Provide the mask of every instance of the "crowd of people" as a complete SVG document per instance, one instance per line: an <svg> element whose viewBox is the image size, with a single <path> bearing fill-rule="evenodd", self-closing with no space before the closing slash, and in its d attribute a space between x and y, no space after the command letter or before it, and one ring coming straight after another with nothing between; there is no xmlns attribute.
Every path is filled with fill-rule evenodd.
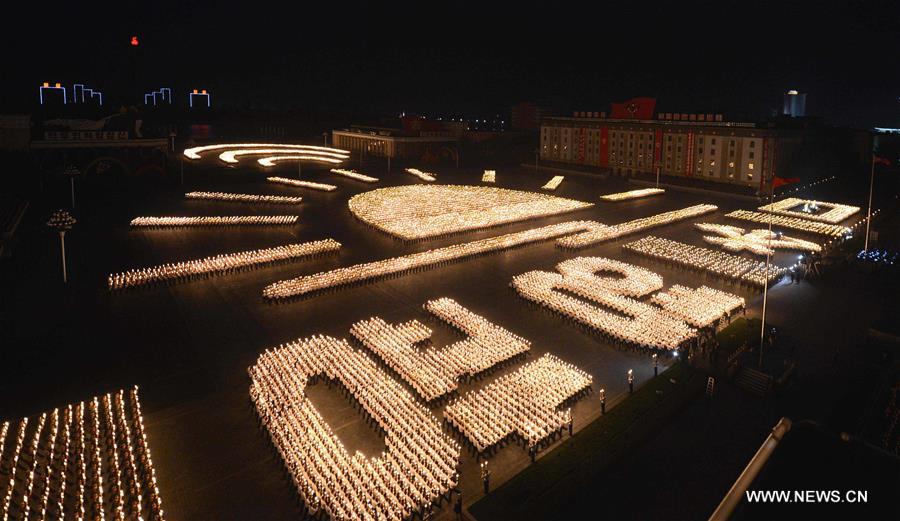
<svg viewBox="0 0 900 521"><path fill-rule="evenodd" d="M702 231L718 234L714 236L703 236L704 240L709 243L718 245L724 249L733 252L739 252L746 250L758 255L773 255L776 249L785 249L812 252L820 252L823 248L817 243L787 236L764 229L757 229L747 232L742 228L726 225L707 223L695 223L695 227Z"/></svg>
<svg viewBox="0 0 900 521"><path fill-rule="evenodd" d="M838 238L850 233L850 228L843 226L813 221L803 218L780 215L744 210L736 210L726 214L726 217L752 222L767 224L771 222L773 226Z"/></svg>
<svg viewBox="0 0 900 521"><path fill-rule="evenodd" d="M718 209L715 205L701 204L677 210L662 213L647 217L637 219L616 225L607 226L603 225L598 225L587 231L558 239L556 244L564 248L581 248L653 228L669 224L713 212Z"/></svg>
<svg viewBox="0 0 900 521"><path fill-rule="evenodd" d="M541 187L544 190L554 191L560 186L564 179L564 176L554 176L546 183Z"/></svg>
<svg viewBox="0 0 900 521"><path fill-rule="evenodd" d="M267 182L292 186L296 187L307 188L315 190L328 192L337 190L338 186L329 184L279 177L267 177Z"/></svg>
<svg viewBox="0 0 900 521"><path fill-rule="evenodd" d="M184 194L186 199L209 200L231 202L263 203L286 204L298 204L302 201L301 197L284 196L262 195L219 192L208 192L197 191Z"/></svg>
<svg viewBox="0 0 900 521"><path fill-rule="evenodd" d="M224 272L252 266L256 266L291 259L315 255L338 250L342 245L330 238L311 242L291 244L269 248L218 255L195 260L171 263L145 268L135 269L108 275L108 286L109 290L118 290L153 283L183 279L197 276Z"/></svg>
<svg viewBox="0 0 900 521"><path fill-rule="evenodd" d="M777 280L786 273L787 269L772 265L767 266L764 262L745 258L738 255L696 246L653 236L647 236L641 239L624 245L625 250L667 262L701 270L725 278L758 286L763 286Z"/></svg>
<svg viewBox="0 0 900 521"><path fill-rule="evenodd" d="M561 434L572 422L571 410L557 410L560 406L579 398L591 388L592 376L551 354L545 355L496 380L480 390L469 393L452 401L447 407L444 414L446 422L463 434L479 455L484 454L498 448L502 442L515 433L522 438L529 451L534 450L547 442L551 436Z"/></svg>
<svg viewBox="0 0 900 521"><path fill-rule="evenodd" d="M459 378L475 376L499 363L526 352L531 343L490 322L448 298L427 301L425 309L470 336L441 349L430 346L420 350L416 345L429 339L433 333L429 328L415 320L400 324L392 325L377 317L355 323L351 328L351 334L381 358L407 382L426 402L430 402L457 389Z"/></svg>
<svg viewBox="0 0 900 521"><path fill-rule="evenodd" d="M604 195L600 197L601 200L613 202L645 197L662 194L666 190L658 188L646 188L644 189L640 189Z"/></svg>
<svg viewBox="0 0 900 521"><path fill-rule="evenodd" d="M589 203L542 194L484 186L448 185L406 185L379 189L352 196L347 204L352 214L364 222L382 231L405 240L416 240L446 235L530 219L548 216L591 207Z"/></svg>
<svg viewBox="0 0 900 521"><path fill-rule="evenodd" d="M163 520L164 513L143 422L137 386L126 394L123 390L43 414L34 423L25 418L18 423L5 466L2 455L10 425L7 421L0 426L0 489L3 490L0 519L103 519L110 518L122 521L129 519Z"/></svg>
<svg viewBox="0 0 900 521"><path fill-rule="evenodd" d="M270 299L281 299L304 295L323 290L361 282L377 278L426 268L463 258L505 250L522 245L551 239L583 230L592 224L588 221L571 221L459 244L387 259L338 268L330 271L278 281L263 288L263 297Z"/></svg>
<svg viewBox="0 0 900 521"><path fill-rule="evenodd" d="M496 183L496 170L484 170L482 177L482 182L489 183Z"/></svg>
<svg viewBox="0 0 900 521"><path fill-rule="evenodd" d="M651 302L659 306L670 314L677 317L696 328L706 328L711 326L739 311L745 309L745 301L742 297L729 293L704 286L695 289L676 284L671 286L664 292L657 293L651 298Z"/></svg>
<svg viewBox="0 0 900 521"><path fill-rule="evenodd" d="M246 155L266 155L267 157L257 160L260 165L269 166L273 163L280 160L307 160L338 164L349 158L349 153L327 149L321 150L311 149L307 149L299 151L295 150L288 150L280 147L278 148L258 148L231 150L227 150L219 154L219 159L226 163L233 164L238 163L238 157Z"/></svg>
<svg viewBox="0 0 900 521"><path fill-rule="evenodd" d="M209 151L247 149L269 149L284 153L327 153L336 157L349 155L349 151L340 149L312 145L294 144L258 143L230 143L228 144L217 144L188 148L183 151L183 155L188 159L195 160L199 160L202 153Z"/></svg>
<svg viewBox="0 0 900 521"><path fill-rule="evenodd" d="M144 216L134 218L129 225L133 227L172 227L195 226L222 226L245 225L291 225L299 222L299 215L285 215L271 216L251 215L249 216L216 216L182 217L169 216L157 217Z"/></svg>
<svg viewBox="0 0 900 521"><path fill-rule="evenodd" d="M433 182L436 181L436 177L433 173L425 172L419 169L415 168L406 168L405 171L410 174L415 176L422 180L429 182Z"/></svg>
<svg viewBox="0 0 900 521"><path fill-rule="evenodd" d="M374 183L380 180L377 178L373 177L359 173L353 170L335 168L330 170L330 172L346 177L360 181L370 183Z"/></svg>
<svg viewBox="0 0 900 521"><path fill-rule="evenodd" d="M524 298L562 314L591 329L608 337L615 343L641 348L673 350L678 349L695 336L696 330L680 319L669 314L657 307L623 295L623 291L637 296L646 286L647 282L638 282L627 274L641 269L632 266L635 270L627 270L625 279L599 277L590 272L577 273L573 270L563 274L540 271L530 271L513 278L511 286ZM613 310L612 312L569 295L562 291L569 292Z"/></svg>
<svg viewBox="0 0 900 521"><path fill-rule="evenodd" d="M859 207L848 205L796 198L787 198L762 206L757 209L763 212L833 224L840 223L860 211ZM825 212L817 213L820 207L826 208ZM801 210L794 210L799 206Z"/></svg>
<svg viewBox="0 0 900 521"><path fill-rule="evenodd" d="M363 352L352 348L345 340L318 335L289 343L266 351L249 370L251 381L250 394L258 412L261 424L268 432L275 447L285 464L301 497L312 515L323 513L335 520L364 519L406 519L429 510L433 504L447 498L458 483L459 444L443 432L439 420L410 393ZM384 434L386 450L375 458L367 458L360 453L350 454L306 396L305 387L322 379L328 382L338 382L375 426Z"/></svg>

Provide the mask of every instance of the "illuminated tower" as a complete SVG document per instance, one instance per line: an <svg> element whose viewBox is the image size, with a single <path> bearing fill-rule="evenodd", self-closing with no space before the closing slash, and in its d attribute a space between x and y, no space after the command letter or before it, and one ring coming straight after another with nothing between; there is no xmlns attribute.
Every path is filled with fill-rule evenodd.
<svg viewBox="0 0 900 521"><path fill-rule="evenodd" d="M790 90L784 95L783 110L783 115L787 115L793 117L805 117L805 111L806 93L800 93L796 90Z"/></svg>

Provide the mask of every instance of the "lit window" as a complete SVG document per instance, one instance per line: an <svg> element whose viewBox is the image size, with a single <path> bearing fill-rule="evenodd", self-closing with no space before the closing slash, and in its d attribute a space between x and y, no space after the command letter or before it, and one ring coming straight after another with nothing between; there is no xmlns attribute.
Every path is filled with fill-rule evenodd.
<svg viewBox="0 0 900 521"><path fill-rule="evenodd" d="M748 169L750 170L754 170L754 166L755 166L753 162L749 162L751 163L748 163Z"/></svg>
<svg viewBox="0 0 900 521"><path fill-rule="evenodd" d="M728 164L729 169L730 168L734 168L735 164L734 161L730 161Z"/></svg>

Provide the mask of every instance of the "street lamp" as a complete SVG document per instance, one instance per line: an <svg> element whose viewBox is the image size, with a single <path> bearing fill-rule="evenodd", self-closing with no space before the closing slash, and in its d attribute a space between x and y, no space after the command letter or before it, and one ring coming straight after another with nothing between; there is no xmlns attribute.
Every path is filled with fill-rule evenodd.
<svg viewBox="0 0 900 521"><path fill-rule="evenodd" d="M67 276L64 235L66 231L70 230L76 222L76 219L68 212L64 210L58 210L52 214L47 223L48 227L59 233L61 248L62 270L64 283L67 283Z"/></svg>
<svg viewBox="0 0 900 521"><path fill-rule="evenodd" d="M652 356L653 365L654 371L654 376L658 376L658 356L655 352Z"/></svg>
<svg viewBox="0 0 900 521"><path fill-rule="evenodd" d="M606 394L605 389L601 388L599 391L599 395L601 408L601 413L605 415L606 409Z"/></svg>
<svg viewBox="0 0 900 521"><path fill-rule="evenodd" d="M63 174L70 179L71 206L74 210L75 207L75 198L74 181L81 173L77 167L70 165L64 170Z"/></svg>
<svg viewBox="0 0 900 521"><path fill-rule="evenodd" d="M632 369L629 369L627 373L627 379L629 387L629 392L633 394L634 388L634 374Z"/></svg>
<svg viewBox="0 0 900 521"><path fill-rule="evenodd" d="M324 141L324 146L327 147L328 147L328 132L323 132L322 134Z"/></svg>

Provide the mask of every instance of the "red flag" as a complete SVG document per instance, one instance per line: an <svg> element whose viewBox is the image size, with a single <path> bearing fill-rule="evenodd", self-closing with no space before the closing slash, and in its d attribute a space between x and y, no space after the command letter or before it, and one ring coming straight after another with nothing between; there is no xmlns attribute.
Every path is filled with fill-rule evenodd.
<svg viewBox="0 0 900 521"><path fill-rule="evenodd" d="M784 178L776 176L773 179L772 186L773 190L778 187L784 185L792 184L800 182L801 179L796 177L792 178Z"/></svg>
<svg viewBox="0 0 900 521"><path fill-rule="evenodd" d="M653 115L656 102L656 98L642 97L637 97L621 103L612 103L611 119L633 119L646 120L653 119Z"/></svg>
<svg viewBox="0 0 900 521"><path fill-rule="evenodd" d="M887 159L873 154L873 162L876 164L882 164L886 166L890 166L891 164L890 160Z"/></svg>

